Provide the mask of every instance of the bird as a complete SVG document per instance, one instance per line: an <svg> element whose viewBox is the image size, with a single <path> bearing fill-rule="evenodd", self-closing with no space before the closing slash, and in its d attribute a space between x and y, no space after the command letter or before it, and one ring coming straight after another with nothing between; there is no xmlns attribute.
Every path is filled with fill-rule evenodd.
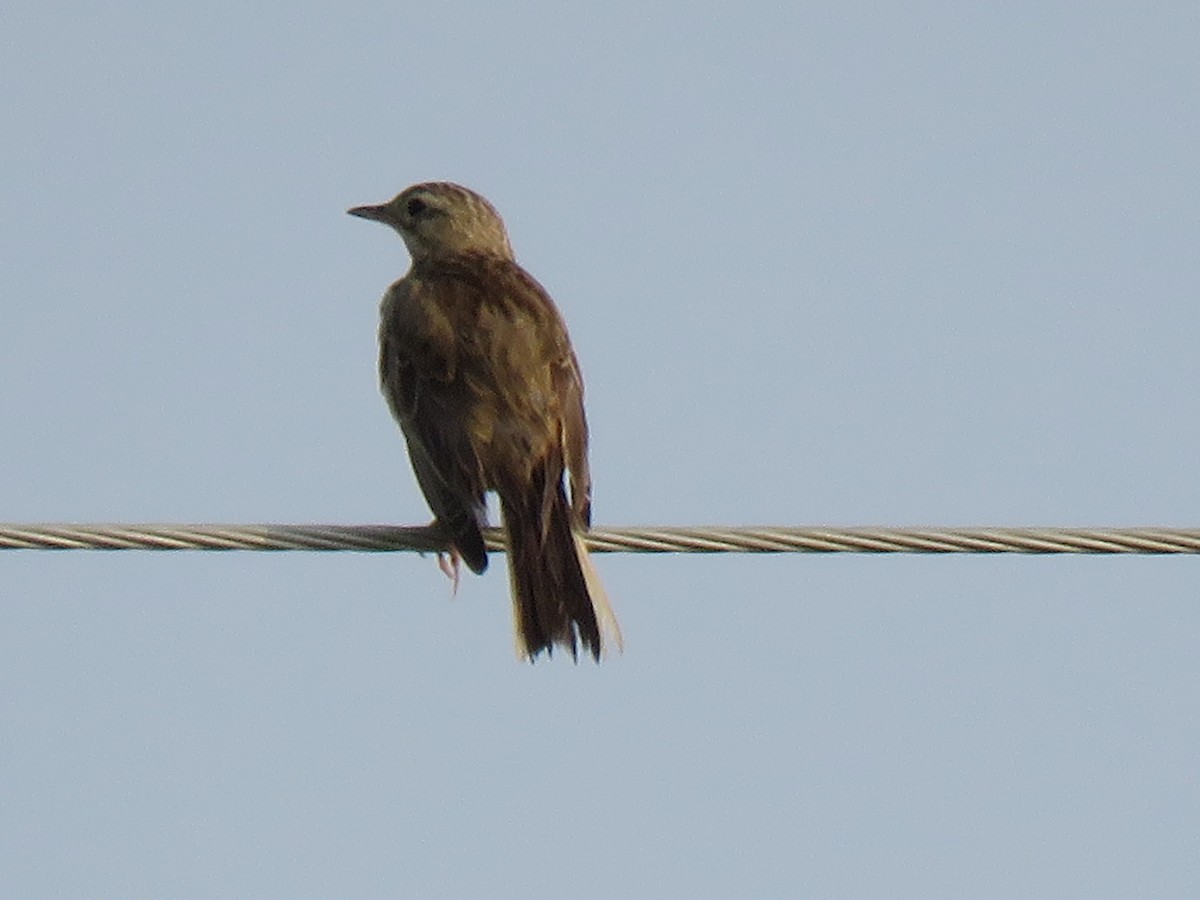
<svg viewBox="0 0 1200 900"><path fill-rule="evenodd" d="M438 559L457 587L460 558L476 575L486 571L488 560L482 529L487 526L486 494L496 492L505 531L517 654L531 662L561 646L577 661L582 650L597 662L611 649L622 650L622 633L583 539L591 524L591 484L582 376L563 317L546 290L516 262L504 222L494 206L477 192L452 182L424 182L410 186L385 203L352 207L348 214L388 225L400 235L412 260L408 272L386 290L380 305L379 372L381 389L405 439L414 474L449 550L449 563Z"/></svg>

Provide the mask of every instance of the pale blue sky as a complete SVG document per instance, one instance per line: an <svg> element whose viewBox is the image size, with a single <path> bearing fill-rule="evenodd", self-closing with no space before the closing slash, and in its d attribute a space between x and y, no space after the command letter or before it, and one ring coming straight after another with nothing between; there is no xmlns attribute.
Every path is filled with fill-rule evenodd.
<svg viewBox="0 0 1200 900"><path fill-rule="evenodd" d="M421 179L454 179L485 193L505 215L519 259L551 290L569 322L586 377L600 524L1199 525L1200 265L1200 11L1194 3L826 4L258 4L49 4L15 1L0 8L0 466L0 520L426 522L428 515L374 380L377 298L408 262L396 236L343 214ZM455 600L432 560L414 555L28 553L0 554L0 895L19 897L729 897L1192 897L1200 893L1199 563L1187 558L601 556L597 559L628 637L625 656L602 666L515 662L503 565L465 582Z"/></svg>

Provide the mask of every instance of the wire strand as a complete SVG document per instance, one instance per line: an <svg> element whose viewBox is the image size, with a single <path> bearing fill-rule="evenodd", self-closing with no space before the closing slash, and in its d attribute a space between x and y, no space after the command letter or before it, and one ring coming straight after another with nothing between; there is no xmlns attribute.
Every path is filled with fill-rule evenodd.
<svg viewBox="0 0 1200 900"><path fill-rule="evenodd" d="M1144 528L1028 528L714 527L627 527L594 529L587 534L587 545L592 552L697 553L840 553L865 553L1200 554L1200 529ZM0 524L0 549L54 550L333 551L375 552L398 551L439 552L446 549L445 539L435 528L379 525L191 524ZM486 544L491 551L505 550L504 530L492 528L485 530Z"/></svg>

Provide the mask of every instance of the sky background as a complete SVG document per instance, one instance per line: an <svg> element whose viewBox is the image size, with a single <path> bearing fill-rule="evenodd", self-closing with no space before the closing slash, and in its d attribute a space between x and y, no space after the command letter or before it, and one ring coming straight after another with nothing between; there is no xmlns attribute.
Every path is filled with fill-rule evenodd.
<svg viewBox="0 0 1200 900"><path fill-rule="evenodd" d="M429 516L375 382L377 300L409 263L396 235L343 213L430 178L460 181L489 197L506 218L518 258L551 291L568 321L587 382L598 524L1199 525L1200 7L1181 3L651 4L54 4L8 0L0 11L0 519L19 521L424 523ZM1200 563L1195 558L605 555L596 558L626 633L626 654L602 665L515 661L503 564L451 594L433 559L412 554L4 553L0 558L0 895L15 897L978 897L1200 896Z"/></svg>

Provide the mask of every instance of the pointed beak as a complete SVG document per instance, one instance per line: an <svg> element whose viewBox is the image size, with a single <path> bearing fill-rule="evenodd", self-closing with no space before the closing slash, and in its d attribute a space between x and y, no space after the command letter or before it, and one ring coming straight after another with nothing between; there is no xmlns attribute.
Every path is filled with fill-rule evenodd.
<svg viewBox="0 0 1200 900"><path fill-rule="evenodd" d="M367 205L350 208L347 213L354 216L379 222L386 223L390 223L389 210L387 205L382 204L380 205Z"/></svg>

